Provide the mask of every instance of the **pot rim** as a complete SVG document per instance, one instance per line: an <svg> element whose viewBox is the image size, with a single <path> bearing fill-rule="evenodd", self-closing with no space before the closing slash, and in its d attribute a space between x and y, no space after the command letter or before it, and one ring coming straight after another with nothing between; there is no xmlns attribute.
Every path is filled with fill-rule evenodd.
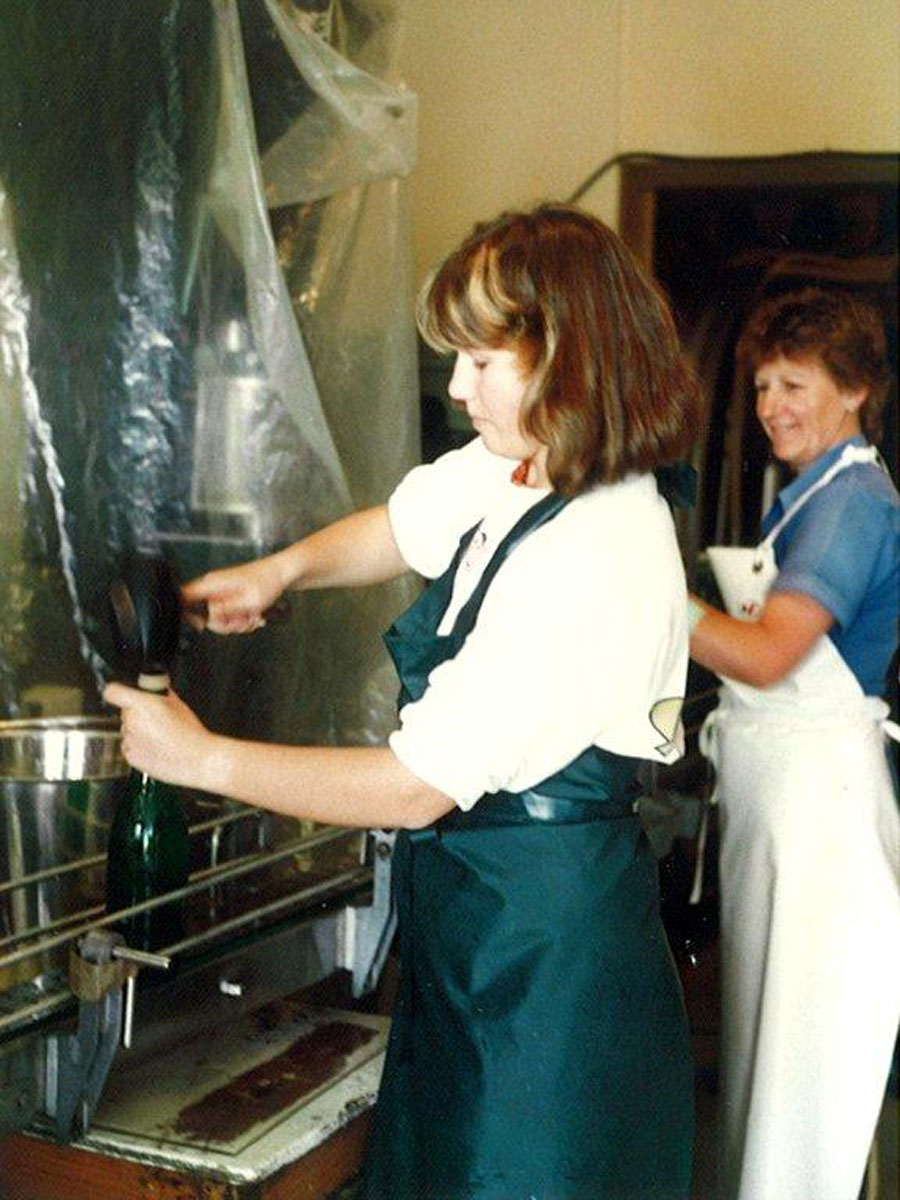
<svg viewBox="0 0 900 1200"><path fill-rule="evenodd" d="M96 732L101 735L108 732L119 735L119 719L115 717L108 717L97 715L73 715L68 716L33 717L0 720L0 737L36 730L40 731L54 729Z"/></svg>
<svg viewBox="0 0 900 1200"><path fill-rule="evenodd" d="M72 716L68 717L39 717L0 721L0 781L45 782L58 782L113 779L127 774L128 768L121 753L121 735L118 718L97 716Z"/></svg>

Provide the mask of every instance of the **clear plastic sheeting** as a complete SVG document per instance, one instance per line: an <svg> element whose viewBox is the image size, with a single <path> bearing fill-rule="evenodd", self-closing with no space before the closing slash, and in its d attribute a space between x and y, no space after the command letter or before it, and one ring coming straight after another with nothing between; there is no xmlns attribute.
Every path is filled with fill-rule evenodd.
<svg viewBox="0 0 900 1200"><path fill-rule="evenodd" d="M122 556L136 545L162 548L183 577L257 556L362 505L381 501L419 454L410 239L400 179L413 167L414 97L367 74L311 30L323 24L323 4L244 0L150 0L137 8L106 0L71 8L37 0L5 18L0 31L0 649L0 716L31 715L56 702L96 712L102 681L118 672L105 598ZM405 582L366 591L295 596L290 622L238 640L204 635L187 640L175 669L176 686L210 724L227 732L292 741L364 743L381 740L393 719L396 687L378 636L410 594ZM358 1L344 9L333 3L328 23L354 49L389 44L393 7Z"/></svg>
<svg viewBox="0 0 900 1200"><path fill-rule="evenodd" d="M303 121L296 121L264 152L263 163L267 197L271 208L321 199L366 181L407 175L414 166L416 149L416 98L358 70L321 39L306 35L275 0L266 0L266 7L297 69L313 96Z"/></svg>
<svg viewBox="0 0 900 1200"><path fill-rule="evenodd" d="M21 279L9 222L9 204L0 192L0 513L4 517L0 526L0 706L7 711L15 711L18 705L17 682L18 672L27 665L34 651L28 618L33 596L22 552L22 533L24 526L24 508L27 498L29 455L28 426L25 413L28 382L27 340L25 335L28 306L21 287Z"/></svg>

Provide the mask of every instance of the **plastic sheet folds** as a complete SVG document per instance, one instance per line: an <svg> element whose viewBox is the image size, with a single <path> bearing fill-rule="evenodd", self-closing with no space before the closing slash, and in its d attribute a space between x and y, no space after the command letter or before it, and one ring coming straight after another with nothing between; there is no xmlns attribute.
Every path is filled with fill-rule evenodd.
<svg viewBox="0 0 900 1200"><path fill-rule="evenodd" d="M137 7L108 0L63 8L38 0L3 17L0 41L0 716L99 709L99 688L118 669L106 614L106 592L122 555L134 546L160 546L185 577L281 546L353 508L381 501L419 452L410 239L401 180L414 165L415 97L363 70L316 34L302 5L256 0L151 0ZM407 595L408 584L364 593L299 597L290 623L241 639L198 638L184 647L175 682L210 724L230 732L295 741L379 741L392 721L395 688L377 637ZM390 6L356 4L332 23L357 50L396 18Z"/></svg>

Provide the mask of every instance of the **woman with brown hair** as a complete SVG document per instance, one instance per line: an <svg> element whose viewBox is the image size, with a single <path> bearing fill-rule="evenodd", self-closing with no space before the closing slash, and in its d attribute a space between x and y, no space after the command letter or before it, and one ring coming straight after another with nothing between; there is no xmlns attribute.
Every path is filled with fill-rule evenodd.
<svg viewBox="0 0 900 1200"><path fill-rule="evenodd" d="M764 539L755 549L709 548L729 612L693 601L692 655L723 678L719 705L707 726L708 748L717 770L721 840L723 1197L729 1200L856 1200L891 1061L900 1011L900 824L885 751L885 734L900 735L887 717L888 670L897 648L900 613L900 498L875 450L889 378L883 323L869 304L846 291L811 288L768 299L752 314L738 345L738 363L754 381L757 414L776 457L794 473L763 522Z"/></svg>
<svg viewBox="0 0 900 1200"><path fill-rule="evenodd" d="M409 473L384 506L362 512L255 564L204 576L184 589L188 602L206 601L209 627L225 633L253 629L284 589L371 583L412 569L435 581L386 636L402 682L399 726L382 749L275 747L223 738L205 729L176 697L149 697L112 684L106 698L123 709L123 749L131 762L156 776L319 821L400 828L393 867L402 976L363 1187L368 1200L492 1200L686 1196L691 1172L692 1070L680 990L659 917L656 864L635 812L635 774L641 761L677 758L687 652L685 585L671 515L654 473L681 460L695 435L699 399L664 300L603 223L575 209L550 205L480 225L427 283L418 308L422 334L437 348L457 354L449 395L467 410L478 435L471 443Z"/></svg>

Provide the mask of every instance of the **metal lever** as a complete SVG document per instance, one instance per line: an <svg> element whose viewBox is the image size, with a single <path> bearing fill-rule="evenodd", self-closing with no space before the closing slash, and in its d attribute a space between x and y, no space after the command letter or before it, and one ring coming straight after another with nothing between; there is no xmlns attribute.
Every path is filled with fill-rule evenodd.
<svg viewBox="0 0 900 1200"><path fill-rule="evenodd" d="M281 596L270 607L263 611L262 617L266 625L279 625L287 623L292 615L292 605L289 597ZM208 620L208 605L206 600L200 600L189 604L182 602L182 612L185 618L189 620L193 618L204 623Z"/></svg>
<svg viewBox="0 0 900 1200"><path fill-rule="evenodd" d="M171 960L166 956L132 949L126 946L121 935L103 928L89 931L70 951L69 984L79 1001L78 1028L75 1034L50 1039L47 1062L47 1112L55 1118L57 1139L66 1141L86 1133L98 1102L124 1028L130 1041L134 994L134 980L139 966L169 967ZM128 992L123 1023L123 987Z"/></svg>
<svg viewBox="0 0 900 1200"><path fill-rule="evenodd" d="M136 991L137 969L141 966L149 966L167 970L171 964L171 957L153 952L143 951L123 945L114 945L112 949L112 957L126 964L125 977L125 1000L121 1042L123 1048L129 1049L131 1045L134 1006Z"/></svg>

